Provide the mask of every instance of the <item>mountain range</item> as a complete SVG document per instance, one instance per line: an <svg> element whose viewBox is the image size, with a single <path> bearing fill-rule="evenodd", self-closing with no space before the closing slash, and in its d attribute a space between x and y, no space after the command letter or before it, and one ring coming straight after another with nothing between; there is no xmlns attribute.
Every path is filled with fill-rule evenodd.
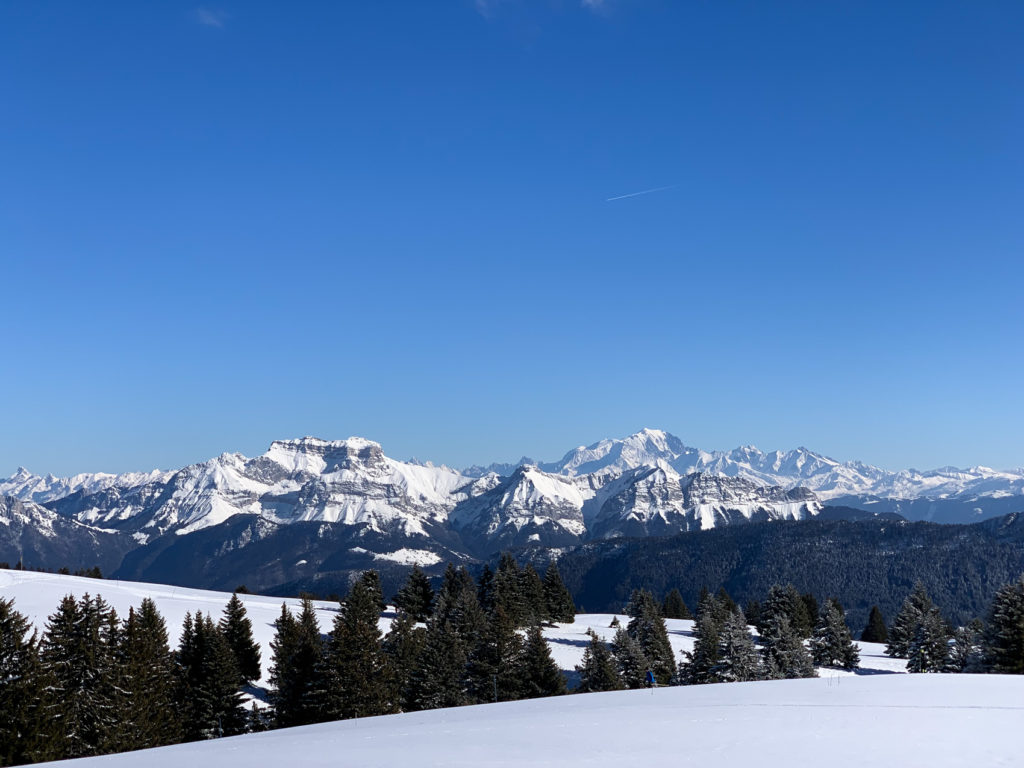
<svg viewBox="0 0 1024 768"><path fill-rule="evenodd" d="M799 520L820 515L826 504L942 522L966 522L1024 509L1024 470L1002 472L986 468L888 471L859 462L840 462L802 448L764 453L751 446L721 453L687 447L677 436L647 428L631 436L574 448L556 462L520 462L461 470L387 457L378 443L355 437L337 442L310 438L275 441L264 455L251 458L232 452L179 470L124 474L83 474L68 478L42 477L21 469L0 484L0 559L26 558L26 564L49 567L103 564L121 576L229 589L236 578L266 588L366 567L392 568L485 558L504 548L572 546L589 540L666 535L754 521Z"/></svg>

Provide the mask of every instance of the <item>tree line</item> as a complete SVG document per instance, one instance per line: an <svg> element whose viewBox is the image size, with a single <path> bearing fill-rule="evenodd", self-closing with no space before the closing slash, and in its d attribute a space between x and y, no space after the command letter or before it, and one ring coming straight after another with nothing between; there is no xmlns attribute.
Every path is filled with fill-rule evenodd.
<svg viewBox="0 0 1024 768"><path fill-rule="evenodd" d="M569 690L542 634L543 625L574 620L575 606L554 562L543 573L505 554L493 570L487 566L475 580L466 569L449 565L437 590L418 567L392 599L396 614L381 619L386 607L377 572L366 571L355 580L324 635L310 598L294 613L283 604L270 646L267 706L244 705L244 692L261 679L261 655L242 601L234 593L218 620L202 613L186 614L177 649L170 649L166 624L149 598L122 619L100 596L64 597L39 636L9 600L0 600L0 765L79 757L332 720L564 694ZM691 616L679 590L671 590L660 602L647 590L634 590L609 643L592 631L579 666L577 692L815 676L817 667L856 669L860 661L839 600L829 599L822 604L791 586L774 585L763 601L738 606L724 589L698 597L692 651L675 658L665 619ZM890 655L907 658L910 672L995 672L1024 674L1024 580L1023 576L997 592L984 625L950 628L921 585L915 587L888 629L876 606L861 637L877 643L882 632Z"/></svg>

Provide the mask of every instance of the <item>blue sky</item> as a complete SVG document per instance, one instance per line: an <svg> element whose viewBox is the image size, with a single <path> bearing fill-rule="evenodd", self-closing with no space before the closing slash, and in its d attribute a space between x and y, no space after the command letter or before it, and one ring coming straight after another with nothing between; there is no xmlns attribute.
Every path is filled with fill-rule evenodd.
<svg viewBox="0 0 1024 768"><path fill-rule="evenodd" d="M20 466L52 473L176 467L226 451L260 453L275 437L364 435L382 442L387 453L457 465L530 456L549 460L580 443L659 426L702 448L808 448L887 466L1024 465L1024 95L1024 4L1017 2L708 2L704 0L530 0L284 3L247 1L218 4L38 2L0 5L0 283L3 287L0 476Z"/></svg>

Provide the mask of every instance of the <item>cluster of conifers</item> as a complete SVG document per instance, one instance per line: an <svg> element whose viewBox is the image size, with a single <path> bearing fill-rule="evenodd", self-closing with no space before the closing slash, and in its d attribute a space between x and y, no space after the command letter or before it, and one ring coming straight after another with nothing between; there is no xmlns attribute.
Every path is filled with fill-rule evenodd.
<svg viewBox="0 0 1024 768"><path fill-rule="evenodd" d="M553 563L542 578L531 565L521 568L511 556L503 556L496 571L486 567L477 581L464 569L449 566L436 594L428 578L416 567L396 596L387 634L379 629L385 604L376 572L364 572L341 602L329 634L322 636L312 601L305 599L297 616L283 605L271 645L269 707L245 709L243 690L261 676L261 659L243 603L234 594L218 622L203 614L186 615L177 651L170 650L166 626L153 601L145 600L122 621L101 597L64 598L39 638L9 600L0 600L0 765L86 756L322 721L567 693L566 681L552 658L540 627L547 623L573 620L574 604ZM763 603L749 602L742 611L722 589L716 596L704 591L698 601L693 650L676 662L664 618L689 618L687 606L674 589L660 605L648 591L635 589L610 644L592 633L578 671L580 693L651 685L692 684L815 676L815 667L857 668L859 660L839 602L830 598L823 606L790 586L775 586ZM950 629L919 584L908 597L890 629L875 610L861 639L887 642L890 655L908 658L909 671L1024 673L1024 576L998 590L986 623Z"/></svg>

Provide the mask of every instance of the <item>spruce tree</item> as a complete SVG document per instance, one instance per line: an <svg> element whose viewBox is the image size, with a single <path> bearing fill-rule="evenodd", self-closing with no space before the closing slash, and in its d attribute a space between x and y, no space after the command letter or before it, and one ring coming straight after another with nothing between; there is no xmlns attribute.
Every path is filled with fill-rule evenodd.
<svg viewBox="0 0 1024 768"><path fill-rule="evenodd" d="M387 661L388 672L386 678L389 689L389 709L393 710L410 711L410 680L424 645L426 630L418 626L414 617L400 608L396 617L382 643L382 650Z"/></svg>
<svg viewBox="0 0 1024 768"><path fill-rule="evenodd" d="M354 584L341 606L328 639L322 661L322 675L325 694L322 703L322 719L339 719L380 715L392 711L393 698L390 693L387 678L388 668L382 646L382 635L378 627L380 612L380 592L375 572L370 571L363 574Z"/></svg>
<svg viewBox="0 0 1024 768"><path fill-rule="evenodd" d="M673 588L666 596L662 605L662 613L665 619L692 619L693 617L683 599L681 594L677 588Z"/></svg>
<svg viewBox="0 0 1024 768"><path fill-rule="evenodd" d="M293 617L286 605L282 605L282 613L275 623L275 637L271 644L272 654L272 666L270 672L270 699L275 711L275 722L278 727L287 727L318 722L323 718L323 682L320 676L323 645L314 609L310 600L304 599L302 603L302 612L298 620Z"/></svg>
<svg viewBox="0 0 1024 768"><path fill-rule="evenodd" d="M914 636L908 648L908 657L907 670L912 673L945 672L949 664L949 653L948 636L945 623L938 609L932 606L916 625Z"/></svg>
<svg viewBox="0 0 1024 768"><path fill-rule="evenodd" d="M743 610L749 625L756 627L760 626L762 622L762 615L763 611L761 603L756 600L748 600L745 604Z"/></svg>
<svg viewBox="0 0 1024 768"><path fill-rule="evenodd" d="M801 635L806 638L811 636L821 613L821 607L812 593L804 593L800 596L804 604L804 614L807 619L807 626L802 629L806 629L806 634Z"/></svg>
<svg viewBox="0 0 1024 768"><path fill-rule="evenodd" d="M722 586L716 595L716 599L725 610L730 613L734 613L739 610L738 606L726 590L724 586Z"/></svg>
<svg viewBox="0 0 1024 768"><path fill-rule="evenodd" d="M515 559L508 553L502 553L494 580L494 599L495 605L500 605L508 617L517 627L524 626L526 622L527 610L521 589L520 569Z"/></svg>
<svg viewBox="0 0 1024 768"><path fill-rule="evenodd" d="M29 634L30 624L27 617L15 610L13 600L0 598L0 765L14 765L46 759L58 756L48 752L49 723L45 721L41 709L45 682L40 666L38 637L35 633Z"/></svg>
<svg viewBox="0 0 1024 768"><path fill-rule="evenodd" d="M809 644L811 655L815 665L819 667L833 667L851 670L859 668L859 651L853 642L840 605L835 600L828 600L822 610Z"/></svg>
<svg viewBox="0 0 1024 768"><path fill-rule="evenodd" d="M244 732L248 720L239 688L240 678L233 654L222 633L211 617L197 613L194 618L187 614L177 657L179 674L179 698L182 716L183 738L189 741L235 735Z"/></svg>
<svg viewBox="0 0 1024 768"><path fill-rule="evenodd" d="M508 701L521 698L523 686L521 678L521 663L523 651L523 642L515 627L499 605L490 616L485 630L470 653L467 668L468 692L470 699L476 702Z"/></svg>
<svg viewBox="0 0 1024 768"><path fill-rule="evenodd" d="M742 612L738 610L727 618L719 636L717 660L708 671L708 682L743 682L763 679L764 675L761 660L749 631L746 619Z"/></svg>
<svg viewBox="0 0 1024 768"><path fill-rule="evenodd" d="M495 610L495 574L488 564L485 564L479 576L477 592L479 603L483 611L489 615Z"/></svg>
<svg viewBox="0 0 1024 768"><path fill-rule="evenodd" d="M520 590L526 611L524 620L527 625L538 625L548 623L550 620L543 581L531 563L527 563L520 573Z"/></svg>
<svg viewBox="0 0 1024 768"><path fill-rule="evenodd" d="M428 625L424 645L410 678L408 701L410 711L459 706L469 703L466 686L467 649L449 622L439 623L435 620Z"/></svg>
<svg viewBox="0 0 1024 768"><path fill-rule="evenodd" d="M724 625L719 626L711 606L715 599L708 596L701 604L705 609L699 611L694 627L695 641L692 652L684 652L684 661L680 676L681 681L685 684L702 684L714 681L711 670L718 664L720 648L719 637Z"/></svg>
<svg viewBox="0 0 1024 768"><path fill-rule="evenodd" d="M417 622L426 622L432 614L435 596L429 579L418 565L414 565L405 583L394 597L394 602L397 608L407 613Z"/></svg>
<svg viewBox="0 0 1024 768"><path fill-rule="evenodd" d="M523 699L559 695L567 692L565 679L551 655L550 649L538 624L528 629L521 657L519 677Z"/></svg>
<svg viewBox="0 0 1024 768"><path fill-rule="evenodd" d="M773 622L777 622L779 615L785 615L787 619L791 630L797 634L801 639L809 637L813 629L814 620L807 612L807 603L792 584L784 586L773 585L762 607L760 624L756 625L763 636Z"/></svg>
<svg viewBox="0 0 1024 768"><path fill-rule="evenodd" d="M640 647L658 683L662 685L668 684L676 674L676 667L674 655L669 639L666 626L659 607L652 594L645 590L634 590L627 611L631 618L626 630Z"/></svg>
<svg viewBox="0 0 1024 768"><path fill-rule="evenodd" d="M624 687L630 689L643 688L646 683L646 672L650 665L639 645L626 629L620 627L615 633L611 646L612 652L620 678Z"/></svg>
<svg viewBox="0 0 1024 768"><path fill-rule="evenodd" d="M119 657L124 670L123 689L125 707L117 729L126 749L140 749L176 743L181 739L181 722L175 699L176 673L174 656L169 648L166 624L152 599L144 598L138 612L130 610L122 631Z"/></svg>
<svg viewBox="0 0 1024 768"><path fill-rule="evenodd" d="M259 680L262 676L260 648L253 638L251 621L248 617L244 606L237 593L233 593L231 598L227 604L220 622L220 628L229 647L234 654L242 685L249 684Z"/></svg>
<svg viewBox="0 0 1024 768"><path fill-rule="evenodd" d="M1024 674L1024 573L1019 579L1000 588L993 599L988 621L988 629L985 635L985 664L994 672L1004 674Z"/></svg>
<svg viewBox="0 0 1024 768"><path fill-rule="evenodd" d="M576 610L572 596L562 580L560 573L554 560L549 563L545 572L543 584L547 615L551 621L569 623L574 621Z"/></svg>
<svg viewBox="0 0 1024 768"><path fill-rule="evenodd" d="M907 657L910 650L910 646L917 633L917 629L934 606L922 583L917 581L910 595L906 598L889 631L886 654L892 657Z"/></svg>
<svg viewBox="0 0 1024 768"><path fill-rule="evenodd" d="M773 614L768 618L765 632L761 634L763 659L766 677L774 679L788 679L816 677L811 657L797 632L792 629L788 615L784 612Z"/></svg>
<svg viewBox="0 0 1024 768"><path fill-rule="evenodd" d="M873 605L871 609L867 622L861 634L861 641L875 643L886 643L888 640L888 633L882 612L877 605Z"/></svg>
<svg viewBox="0 0 1024 768"><path fill-rule="evenodd" d="M985 671L984 662L984 650L983 645L984 627L980 620L975 620L968 625L959 627L954 630L945 671L956 673L980 673Z"/></svg>
<svg viewBox="0 0 1024 768"><path fill-rule="evenodd" d="M587 631L590 641L585 649L581 664L575 668L579 676L579 684L575 692L583 693L619 690L624 687L619 675L614 658L607 644L599 638L593 630Z"/></svg>

